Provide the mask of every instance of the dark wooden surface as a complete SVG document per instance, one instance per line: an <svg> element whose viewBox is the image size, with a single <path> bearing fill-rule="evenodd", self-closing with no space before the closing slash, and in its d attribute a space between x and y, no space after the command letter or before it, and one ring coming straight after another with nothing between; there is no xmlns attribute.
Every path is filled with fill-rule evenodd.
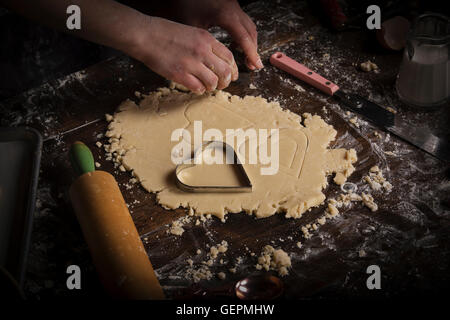
<svg viewBox="0 0 450 320"><path fill-rule="evenodd" d="M372 193L380 208L375 214L360 205L351 206L340 217L321 227L308 241L302 238L300 227L316 219L323 211L323 206L310 211L299 220L287 219L281 214L265 219L257 220L243 213L230 215L226 223L213 219L199 226L186 225L184 234L180 237L166 234L167 225L187 212L182 209L167 211L156 204L154 195L149 194L137 185L128 190L125 186L131 175L117 171L105 158L104 152L95 146L96 141L106 142L100 135L106 131L105 113L112 113L121 101L134 96L135 91L146 92L166 85L165 80L152 73L143 65L126 57L115 58L42 86L0 103L1 126L29 125L41 131L45 139L33 235L28 265L26 292L30 298L41 299L58 296L105 297L99 284L88 252L67 196L68 188L74 177L68 161L67 151L73 141L82 140L91 148L102 169L113 173L118 181L151 260L168 294L173 296L191 284L183 276L187 258L194 256L198 247L205 253L206 247L226 239L231 246L224 259L228 266L218 264L210 268L217 273L234 265L235 258L242 257L244 261L235 275L228 273L226 282L215 279L200 284L206 287L212 287L241 278L255 271L256 258L249 255L245 247L258 255L264 245L271 244L290 253L294 267L285 279L287 298L383 297L436 294L449 286L450 280L447 270L450 262L449 166L366 123L357 128L348 122L345 112L333 99L270 66L268 58L274 51L283 51L346 89L355 91L383 105L397 109L399 116L412 125L426 124L438 135L448 135L449 108L432 111L412 110L401 104L396 97L394 85L402 53L382 51L374 42L373 35L364 30L334 33L321 26L304 3L286 1L278 4L267 1L252 4L246 9L258 24L260 49L266 68L254 74L241 66L240 78L226 90L237 95L261 95L297 113L309 112L319 114L338 130L338 136L332 147L356 148L358 156L357 170L350 179L362 190L367 187L360 181L372 165L379 165L395 189L390 193ZM83 289L77 292L66 290L66 267L71 264L79 264L83 273ZM382 269L382 291L369 291L366 287L366 268L374 263ZM381 73L363 73L355 66L369 58L381 68ZM340 194L339 188L331 183L325 192L328 197ZM225 42L230 42L225 34L216 30L215 35ZM292 84L300 84L306 91L298 92ZM301 250L295 246L298 240L304 244ZM374 137L374 131L380 132L382 139ZM192 258L196 263L205 255ZM359 251L364 250L365 256L360 256ZM250 84L258 89L249 89Z"/></svg>

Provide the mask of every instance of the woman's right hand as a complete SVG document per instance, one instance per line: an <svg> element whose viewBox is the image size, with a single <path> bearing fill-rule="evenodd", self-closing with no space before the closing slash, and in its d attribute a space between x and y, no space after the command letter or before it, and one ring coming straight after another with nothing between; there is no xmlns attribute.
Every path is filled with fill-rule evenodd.
<svg viewBox="0 0 450 320"><path fill-rule="evenodd" d="M238 70L232 54L229 49L217 40L206 30L181 24L157 17L148 17L147 21L135 36L135 45L130 47L127 53L144 63L153 71L166 78L182 85L194 92L200 94L209 91L226 88L230 83L238 79Z"/></svg>

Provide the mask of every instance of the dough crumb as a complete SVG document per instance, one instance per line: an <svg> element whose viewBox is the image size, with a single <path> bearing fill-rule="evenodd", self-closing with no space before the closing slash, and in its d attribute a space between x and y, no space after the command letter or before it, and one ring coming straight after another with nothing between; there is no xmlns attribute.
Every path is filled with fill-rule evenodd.
<svg viewBox="0 0 450 320"><path fill-rule="evenodd" d="M224 280L226 278L226 274L223 272L219 272L217 275L219 279Z"/></svg>
<svg viewBox="0 0 450 320"><path fill-rule="evenodd" d="M367 176L365 176L364 179L364 181L368 183L370 186L372 190L378 191L380 190L382 186L377 182L371 179L371 177Z"/></svg>
<svg viewBox="0 0 450 320"><path fill-rule="evenodd" d="M356 117L354 117L350 119L349 122L353 124L358 128L360 127L360 126L358 122L358 118Z"/></svg>
<svg viewBox="0 0 450 320"><path fill-rule="evenodd" d="M335 217L335 216L339 215L339 211L334 205L329 203L328 206L327 210L328 212L331 216L331 217Z"/></svg>
<svg viewBox="0 0 450 320"><path fill-rule="evenodd" d="M390 112L394 114L398 113L397 112L396 110L391 107L387 107L386 109Z"/></svg>
<svg viewBox="0 0 450 320"><path fill-rule="evenodd" d="M216 248L216 246L212 246L210 249L210 255L213 259L217 258L218 254L221 253L225 253L228 249L228 245L227 241L223 240Z"/></svg>
<svg viewBox="0 0 450 320"><path fill-rule="evenodd" d="M214 246L210 248L210 256L213 258L217 258L219 252L217 248Z"/></svg>
<svg viewBox="0 0 450 320"><path fill-rule="evenodd" d="M348 205L352 202L362 201L362 197L359 195L355 193L350 193L346 194L340 194L338 198L341 205Z"/></svg>
<svg viewBox="0 0 450 320"><path fill-rule="evenodd" d="M369 60L368 61L361 63L360 66L361 70L365 72L369 72L379 70L378 66L374 63Z"/></svg>
<svg viewBox="0 0 450 320"><path fill-rule="evenodd" d="M98 162L95 162L95 167L98 168L102 165Z"/></svg>
<svg viewBox="0 0 450 320"><path fill-rule="evenodd" d="M257 89L257 87L253 84L251 83L249 86L249 88L253 90Z"/></svg>
<svg viewBox="0 0 450 320"><path fill-rule="evenodd" d="M193 267L188 268L188 269L185 274L185 277L191 279L196 283L202 280L208 280L212 279L213 275L208 266L203 265L196 269Z"/></svg>
<svg viewBox="0 0 450 320"><path fill-rule="evenodd" d="M346 167L342 168L341 170L337 171L333 180L334 182L335 183L341 186L344 185L347 180L347 179L355 170L355 166L351 165L357 161L357 157L356 150L352 149L346 151L345 155L345 159L349 162Z"/></svg>
<svg viewBox="0 0 450 320"><path fill-rule="evenodd" d="M105 114L105 117L106 121L111 122L113 120L113 116L109 114Z"/></svg>
<svg viewBox="0 0 450 320"><path fill-rule="evenodd" d="M173 81L171 81L169 85L170 90L171 89L174 89L185 92L189 92L190 90L186 87Z"/></svg>
<svg viewBox="0 0 450 320"><path fill-rule="evenodd" d="M364 176L363 179L370 187L371 189L375 191L379 191L383 189L387 192L389 193L393 188L392 184L387 181L385 177L384 177L381 169L377 166L372 166L369 171L369 175Z"/></svg>
<svg viewBox="0 0 450 320"><path fill-rule="evenodd" d="M170 234L181 236L184 232L185 231L182 226L183 225L177 224L179 223L174 222L170 228L169 231Z"/></svg>
<svg viewBox="0 0 450 320"><path fill-rule="evenodd" d="M291 260L289 256L286 252L281 249L274 249L271 245L266 245L263 249L262 254L258 258L258 262L255 267L259 270L263 269L267 271L272 270L276 270L281 277L285 276L289 274L288 270L291 266Z"/></svg>
<svg viewBox="0 0 450 320"><path fill-rule="evenodd" d="M378 206L374 201L373 197L370 194L362 193L361 197L364 204L366 206L373 212L377 211L378 210Z"/></svg>
<svg viewBox="0 0 450 320"><path fill-rule="evenodd" d="M182 217L174 221L167 231L168 234L172 234L174 235L181 236L184 232L185 231L183 227L186 224L191 222L191 217L187 216L183 217Z"/></svg>
<svg viewBox="0 0 450 320"><path fill-rule="evenodd" d="M311 238L311 234L309 232L308 228L304 226L303 227L302 225L301 230L305 239L307 239Z"/></svg>
<svg viewBox="0 0 450 320"><path fill-rule="evenodd" d="M187 270L184 273L185 278L191 279L195 282L198 282L202 280L210 280L214 276L209 267L213 266L219 254L224 253L228 250L228 241L223 240L220 244L210 247L210 249L205 260L200 262L199 263L200 267L195 267L192 259L187 259L186 261L189 266ZM173 232L182 234L184 232L183 225L185 223L192 222L191 217L187 216L179 219L173 222L171 227L167 232L173 234ZM216 276L223 280L227 277L223 272L219 272ZM220 259L219 263L222 265L226 265L228 263L224 259ZM195 254L199 255L203 252L201 251L203 250L197 249Z"/></svg>

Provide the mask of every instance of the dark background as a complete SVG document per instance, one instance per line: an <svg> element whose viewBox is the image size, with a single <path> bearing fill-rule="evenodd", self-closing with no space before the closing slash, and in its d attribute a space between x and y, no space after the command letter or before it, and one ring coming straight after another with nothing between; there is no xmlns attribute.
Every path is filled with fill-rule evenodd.
<svg viewBox="0 0 450 320"><path fill-rule="evenodd" d="M122 54L110 48L91 43L35 23L6 10L0 7L0 100L14 96L26 90L37 86L52 79L56 79L117 55ZM401 14L412 18L420 12L430 11L441 12L445 1L406 1L402 0L392 1L346 1L339 1L348 17L357 17L365 14L365 10L369 4L378 4L382 9L382 16L383 20L394 14ZM155 15L167 15L168 11L174 12L174 8L170 6L170 1L152 1L152 8L142 8L142 1L121 1L144 11L156 13ZM313 10L322 20L324 24L328 23L319 2L310 0L309 3ZM365 19L357 20L356 25L364 26ZM243 6L254 1L246 0L238 2ZM160 8L168 2L170 7Z"/></svg>

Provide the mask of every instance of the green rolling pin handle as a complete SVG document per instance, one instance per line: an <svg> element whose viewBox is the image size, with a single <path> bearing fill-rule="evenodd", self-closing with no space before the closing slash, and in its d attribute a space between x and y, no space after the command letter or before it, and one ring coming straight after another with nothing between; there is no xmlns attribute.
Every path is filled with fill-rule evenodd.
<svg viewBox="0 0 450 320"><path fill-rule="evenodd" d="M77 141L72 144L69 153L70 161L73 168L77 175L79 176L85 173L95 171L95 167L94 158L92 152L83 142Z"/></svg>

